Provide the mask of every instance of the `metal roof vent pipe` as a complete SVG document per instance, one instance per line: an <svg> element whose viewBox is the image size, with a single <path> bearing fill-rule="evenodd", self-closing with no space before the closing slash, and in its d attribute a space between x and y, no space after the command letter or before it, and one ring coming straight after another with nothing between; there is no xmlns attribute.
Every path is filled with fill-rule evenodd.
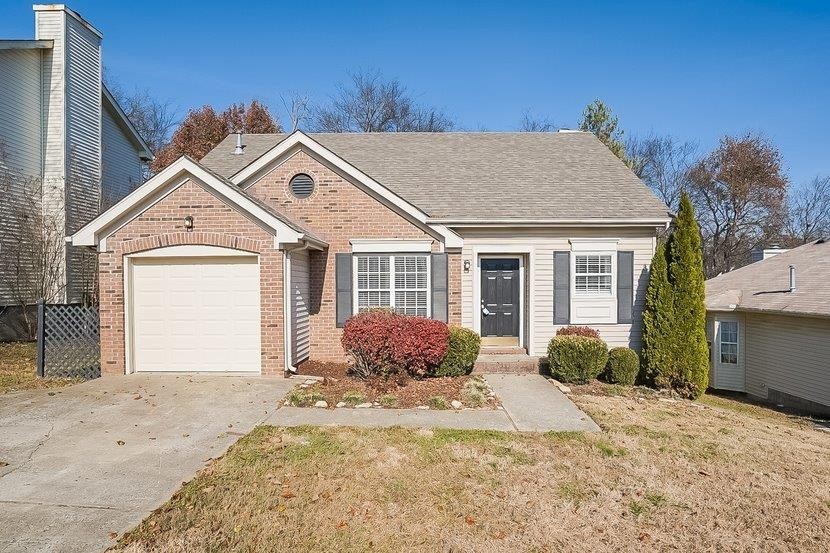
<svg viewBox="0 0 830 553"><path fill-rule="evenodd" d="M245 146L242 141L242 134L243 134L241 130L236 132L236 145L233 152L234 155L240 155L244 153Z"/></svg>
<svg viewBox="0 0 830 553"><path fill-rule="evenodd" d="M796 270L795 266L791 265L789 267L789 292L796 292Z"/></svg>

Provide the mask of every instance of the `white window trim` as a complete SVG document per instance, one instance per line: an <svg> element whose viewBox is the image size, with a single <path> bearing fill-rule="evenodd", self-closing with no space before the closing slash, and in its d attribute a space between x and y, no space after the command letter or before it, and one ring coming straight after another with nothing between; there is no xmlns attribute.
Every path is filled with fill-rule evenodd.
<svg viewBox="0 0 830 553"><path fill-rule="evenodd" d="M719 320L717 332L718 332L717 339L718 346L717 351L717 359L719 364L724 365L735 366L739 365L740 359L740 323L736 320ZM722 338L723 328L723 324L735 324L735 342L724 342ZM735 362L723 361L723 349L722 347L724 343L735 345Z"/></svg>
<svg viewBox="0 0 830 553"><path fill-rule="evenodd" d="M365 240L363 239L354 239L350 241L353 253L387 253L391 254L402 253L431 253L432 244L432 240L408 240L386 239Z"/></svg>
<svg viewBox="0 0 830 553"><path fill-rule="evenodd" d="M572 252L570 257L571 283L571 293L575 296L581 298L616 298L617 266L617 251L605 251L603 252L585 251ZM608 293L596 291L578 291L576 288L576 278L578 275L576 272L576 260L577 256L609 256L611 260L611 273L579 273L579 275L588 276L606 275L610 274L611 279L610 292Z"/></svg>
<svg viewBox="0 0 830 553"><path fill-rule="evenodd" d="M432 293L431 270L431 254L424 252L374 252L370 253L357 253L352 256L352 314L355 315L359 313L359 303L358 299L360 290L358 284L358 259L361 257L367 257L388 256L390 259L390 287L389 289L391 306L394 310L395 294L395 257L405 257L420 256L426 258L426 274L427 278L426 287L426 302L427 318L432 318Z"/></svg>
<svg viewBox="0 0 830 553"><path fill-rule="evenodd" d="M569 258L570 275L569 280L571 324L585 324L589 325L608 324L618 324L617 311L617 282L618 275L617 258L619 238L575 238L569 240L571 247ZM611 293L576 292L576 255L609 255L611 259ZM577 307L584 307L587 305L596 307L601 306L608 309L610 316L606 319L599 320L577 316L578 311Z"/></svg>

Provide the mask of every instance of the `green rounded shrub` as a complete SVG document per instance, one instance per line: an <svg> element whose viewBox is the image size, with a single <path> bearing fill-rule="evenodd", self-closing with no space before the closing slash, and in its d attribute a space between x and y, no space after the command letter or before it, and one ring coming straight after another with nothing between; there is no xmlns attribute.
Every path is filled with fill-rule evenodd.
<svg viewBox="0 0 830 553"><path fill-rule="evenodd" d="M449 332L449 340L447 352L441 363L436 369L434 375L439 377L450 376L460 376L470 373L479 354L480 349L481 339L479 335L473 331L462 327L450 327Z"/></svg>
<svg viewBox="0 0 830 553"><path fill-rule="evenodd" d="M597 377L605 368L608 358L608 349L606 344L603 340L581 336L567 335L553 337L548 346L548 357L551 372L554 378L563 382L574 383L585 383Z"/></svg>
<svg viewBox="0 0 830 553"><path fill-rule="evenodd" d="M635 383L640 367L640 360L637 352L627 347L615 347L610 350L604 376L607 382L631 386Z"/></svg>

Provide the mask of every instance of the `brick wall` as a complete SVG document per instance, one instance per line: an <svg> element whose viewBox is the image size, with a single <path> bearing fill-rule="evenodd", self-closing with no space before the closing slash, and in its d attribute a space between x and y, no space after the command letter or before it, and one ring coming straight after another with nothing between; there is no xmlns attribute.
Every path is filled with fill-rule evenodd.
<svg viewBox="0 0 830 553"><path fill-rule="evenodd" d="M312 251L310 255L310 326L311 332L310 359L339 361L345 359L340 344L341 329L336 328L335 307L335 253L351 253L350 239L433 239L433 251L438 251L439 242L421 229L306 153L299 151L245 190L308 226L330 243L326 252ZM450 256L451 277L450 318L460 323L460 267L455 267L460 261L460 255ZM298 173L306 173L315 180L314 192L309 198L299 199L293 196L288 187L289 180ZM453 277L453 272L457 272L457 278Z"/></svg>
<svg viewBox="0 0 830 553"><path fill-rule="evenodd" d="M283 332L283 253L275 248L273 236L235 209L227 205L200 185L192 181L188 181L154 206L109 237L106 242L107 251L99 255L102 374L123 374L125 370L123 255L174 245L210 245L258 253L260 257L262 373L266 375L281 375L284 369ZM189 232L182 226L187 215L194 216L194 228Z"/></svg>

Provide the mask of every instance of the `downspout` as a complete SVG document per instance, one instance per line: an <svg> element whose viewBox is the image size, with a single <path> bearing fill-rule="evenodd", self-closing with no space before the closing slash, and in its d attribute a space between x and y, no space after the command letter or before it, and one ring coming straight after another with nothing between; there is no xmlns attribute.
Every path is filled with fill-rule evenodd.
<svg viewBox="0 0 830 553"><path fill-rule="evenodd" d="M291 303L291 265L290 256L292 252L308 250L310 245L306 242L302 246L284 251L283 266L283 309L284 331L284 373L286 377L296 373L297 369L293 365L291 335L292 326Z"/></svg>

